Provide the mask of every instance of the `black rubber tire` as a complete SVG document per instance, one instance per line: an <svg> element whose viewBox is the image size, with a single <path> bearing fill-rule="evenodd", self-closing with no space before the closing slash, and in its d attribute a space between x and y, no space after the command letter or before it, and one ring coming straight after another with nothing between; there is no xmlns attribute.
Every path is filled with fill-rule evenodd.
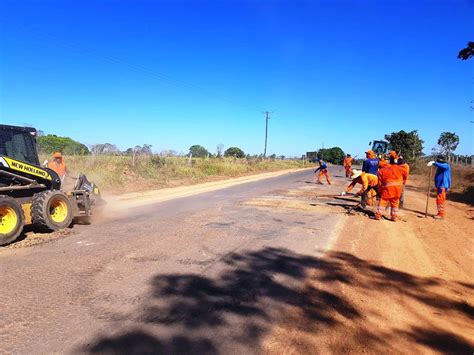
<svg viewBox="0 0 474 355"><path fill-rule="evenodd" d="M40 231L48 232L55 231L69 227L71 225L73 218L73 212L71 203L68 197L64 192L57 190L52 190L50 191L44 191L33 195L33 199L31 209L32 225L33 223L34 228ZM67 214L64 220L60 222L57 222L52 219L51 212L51 204L59 200L64 203L67 209Z"/></svg>
<svg viewBox="0 0 474 355"><path fill-rule="evenodd" d="M0 207L8 207L12 209L17 216L17 221L16 225L14 229L8 233L0 233L0 245L5 245L10 243L14 241L19 237L23 230L25 221L24 214L21 205L14 198L4 195L0 195Z"/></svg>

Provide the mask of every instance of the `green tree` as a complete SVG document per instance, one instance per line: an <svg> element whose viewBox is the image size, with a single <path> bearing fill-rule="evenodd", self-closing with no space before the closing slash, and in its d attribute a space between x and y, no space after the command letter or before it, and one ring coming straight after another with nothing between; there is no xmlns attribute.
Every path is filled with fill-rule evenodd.
<svg viewBox="0 0 474 355"><path fill-rule="evenodd" d="M385 135L385 139L388 141L392 148L394 150L398 152L403 156L405 160L409 162L413 162L417 158L423 156L423 145L424 141L420 138L416 130L409 132L402 130L397 132L393 132L390 134Z"/></svg>
<svg viewBox="0 0 474 355"><path fill-rule="evenodd" d="M209 154L208 150L202 146L200 145L194 145L189 148L189 154L192 154L192 157L198 157L196 158L203 157L207 157Z"/></svg>
<svg viewBox="0 0 474 355"><path fill-rule="evenodd" d="M474 57L474 42L470 42L472 41L468 42L467 47L462 49L458 54L458 59L464 60L468 60L469 58Z"/></svg>
<svg viewBox="0 0 474 355"><path fill-rule="evenodd" d="M318 149L317 156L318 158L330 163L335 164L342 164L343 158L344 160L345 155L344 151L339 147L334 147L330 148L323 148L319 150Z"/></svg>
<svg viewBox="0 0 474 355"><path fill-rule="evenodd" d="M453 132L442 132L437 142L440 148L441 153L444 155L449 157L451 153L455 151L459 143L459 136L457 135Z"/></svg>
<svg viewBox="0 0 474 355"><path fill-rule="evenodd" d="M57 151L67 155L86 155L90 153L88 148L83 144L72 139L68 137L63 137L47 134L49 135L45 135L37 137L38 148L41 153L51 154Z"/></svg>
<svg viewBox="0 0 474 355"><path fill-rule="evenodd" d="M245 154L243 150L237 147L230 147L224 152L224 156L227 157L244 158L245 156Z"/></svg>

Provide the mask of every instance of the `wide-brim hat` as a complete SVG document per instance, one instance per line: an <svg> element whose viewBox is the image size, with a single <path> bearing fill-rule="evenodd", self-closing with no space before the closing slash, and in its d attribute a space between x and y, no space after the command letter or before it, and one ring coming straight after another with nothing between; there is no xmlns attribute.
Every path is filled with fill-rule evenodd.
<svg viewBox="0 0 474 355"><path fill-rule="evenodd" d="M355 179L359 177L363 172L359 170L354 169L351 171L351 175L350 177L351 179Z"/></svg>

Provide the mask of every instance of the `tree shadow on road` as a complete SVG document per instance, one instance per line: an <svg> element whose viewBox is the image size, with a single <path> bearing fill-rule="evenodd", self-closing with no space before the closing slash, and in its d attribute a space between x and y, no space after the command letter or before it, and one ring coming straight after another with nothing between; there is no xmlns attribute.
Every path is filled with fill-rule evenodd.
<svg viewBox="0 0 474 355"><path fill-rule="evenodd" d="M210 340L206 339L189 339L188 337L176 335L167 340L163 340L143 330L137 329L124 333L118 336L114 336L110 337L106 336L101 338L91 347L86 350L90 353L111 354L121 354L125 355L132 354L186 354L192 352L202 354L217 354L217 351Z"/></svg>
<svg viewBox="0 0 474 355"><path fill-rule="evenodd" d="M456 297L460 292L468 293L472 284L448 283L438 278L419 277L379 265L342 252L332 252L321 258L302 255L280 248L264 248L260 250L229 254L222 261L227 265L224 271L212 277L198 274L182 274L156 275L150 282L151 289L145 300L128 319L134 326L132 330L125 330L115 335L102 335L95 338L82 351L93 353L204 353L211 354L221 352L223 343L232 344L233 349L244 349L248 352L258 352L263 338L269 334L288 309L296 310L301 317L291 327L310 334L317 334L318 329L344 329L348 337L363 339L368 347L390 348L390 343L396 335L438 351L471 349L472 344L464 338L436 328L427 324L425 328L393 329L393 335L358 326L365 322L367 316L357 303L333 286L344 285L363 294L367 291L381 295L392 292L432 312L437 312L460 322L473 318L474 314L472 306ZM453 290L448 296L439 289Z"/></svg>

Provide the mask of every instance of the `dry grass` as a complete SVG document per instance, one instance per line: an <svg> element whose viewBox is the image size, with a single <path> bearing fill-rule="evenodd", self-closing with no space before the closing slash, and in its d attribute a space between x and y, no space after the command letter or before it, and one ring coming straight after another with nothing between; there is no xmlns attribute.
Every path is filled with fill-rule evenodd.
<svg viewBox="0 0 474 355"><path fill-rule="evenodd" d="M451 167L452 183L452 187L448 197L450 199L459 202L467 203L474 206L474 168L470 166L459 165L457 164L452 164ZM427 189L428 185L429 172L430 168L426 166L426 161L420 160L411 165L411 179L415 181L415 185L423 189Z"/></svg>
<svg viewBox="0 0 474 355"><path fill-rule="evenodd" d="M190 164L188 158L180 157L172 157L146 156L138 158L134 165L130 156L66 156L65 161L73 176L80 172L85 173L89 179L97 183L103 190L117 192L125 192L140 191L148 189L192 184L220 179L228 177L235 177L264 172L268 172L303 167L303 162L294 160L270 160L222 158L193 158Z"/></svg>

